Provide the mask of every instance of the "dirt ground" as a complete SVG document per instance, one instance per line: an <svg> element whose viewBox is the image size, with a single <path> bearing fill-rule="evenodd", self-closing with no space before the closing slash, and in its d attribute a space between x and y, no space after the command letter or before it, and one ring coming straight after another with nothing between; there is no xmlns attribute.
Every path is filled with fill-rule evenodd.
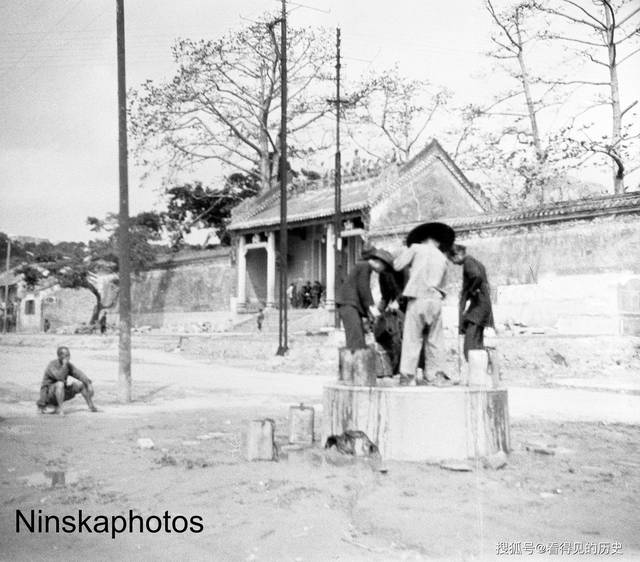
<svg viewBox="0 0 640 562"><path fill-rule="evenodd" d="M299 350L279 366L263 358L225 360L191 350L176 351L173 343L135 348L134 357L134 403L127 405L116 404L117 352L113 340L68 338L74 361L93 377L100 413L90 414L80 396L69 403L66 417L37 415L34 404L42 370L60 341L53 337L42 340L0 339L0 441L3 453L0 462L0 557L5 560L169 560L432 560L478 560L506 558L497 554L501 543L511 544L620 543L624 559L640 559L640 394L635 390L640 374L635 370L637 340L592 340L560 348L569 365L534 358L536 349L558 348L558 341L501 346L512 365L506 380L510 389L513 450L504 469L492 470L476 465L471 472L453 472L430 464L369 461L325 454L319 446L273 462L246 462L242 454L242 435L248 419L273 417L280 445L286 442L288 405L301 401L319 406L323 385L333 379L333 372L294 372ZM202 533L129 533L116 536L82 533L15 533L16 511L42 510L43 515L91 514L108 516L125 514L201 516L205 525ZM570 367L578 348L607 350L590 370ZM306 341L308 348L329 364L336 349ZM44 471L65 471L66 486L52 486ZM527 380L513 365L540 363L540 368ZM154 449L140 449L138 438L151 438ZM538 558L556 558L551 550ZM578 382L560 386L561 379ZM531 450L541 445L546 454ZM605 387L590 385L600 380Z"/></svg>

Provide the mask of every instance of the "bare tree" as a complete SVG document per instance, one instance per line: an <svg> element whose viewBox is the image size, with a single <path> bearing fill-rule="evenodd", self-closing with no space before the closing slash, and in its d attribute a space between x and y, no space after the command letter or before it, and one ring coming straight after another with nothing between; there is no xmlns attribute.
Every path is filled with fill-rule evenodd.
<svg viewBox="0 0 640 562"><path fill-rule="evenodd" d="M256 177L262 189L269 189L278 159L278 142L280 115L280 58L277 26L265 19L265 23L257 23L215 41L180 39L174 44L173 53L177 68L172 79L164 83L147 82L132 95L131 114L131 130L137 142L137 154L141 163L155 169L174 171L203 162L217 161L224 169ZM324 96L311 94L312 86L323 80L333 55L327 35L308 29L288 29L288 132L295 148L296 136L320 120L329 109Z"/></svg>
<svg viewBox="0 0 640 562"><path fill-rule="evenodd" d="M450 94L445 88L435 86L426 80L409 79L401 74L399 68L396 66L381 72L374 72L364 78L356 88L353 95L354 109L347 122L348 131L355 143L375 158L382 158L390 149L397 153L401 161L408 161L416 146L422 146L429 133L435 116L446 104ZM378 135L371 135L372 130L382 134L382 143Z"/></svg>
<svg viewBox="0 0 640 562"><path fill-rule="evenodd" d="M632 148L639 137L635 120L629 120L631 110L636 107L638 100L633 100L624 108L621 101L619 74L624 63L624 70L630 67L629 61L640 52L640 7L637 2L626 0L594 0L588 3L577 0L556 0L553 4L545 3L537 5L537 9L552 15L559 29L562 22L567 31L549 30L546 35L548 39L560 41L569 46L599 73L605 73L601 79L587 80L584 76L566 79L556 78L542 81L547 84L576 85L596 88L596 91L607 91L606 95L599 95L581 114L603 105L611 106L611 134L597 138L589 132L591 125L582 126L580 139L574 139L574 153L577 148L592 154L604 154L612 161L614 193L623 193L625 176L639 167L638 163L629 165L637 148Z"/></svg>
<svg viewBox="0 0 640 562"><path fill-rule="evenodd" d="M538 203L544 202L546 186L551 176L549 161L551 150L548 136L543 135L540 125L539 112L555 104L555 85L539 87L537 77L531 70L529 62L532 43L540 38L541 21L532 3L528 1L522 1L499 10L493 0L485 0L485 7L494 25L491 40L495 47L487 55L498 61L501 67L513 81L515 87L501 94L488 106L475 112L471 117L476 119L485 116L500 116L505 124L500 133L491 135L490 143L497 145L509 145L505 138L510 137L513 148L509 147L507 160L521 177L523 183L521 198L531 197Z"/></svg>

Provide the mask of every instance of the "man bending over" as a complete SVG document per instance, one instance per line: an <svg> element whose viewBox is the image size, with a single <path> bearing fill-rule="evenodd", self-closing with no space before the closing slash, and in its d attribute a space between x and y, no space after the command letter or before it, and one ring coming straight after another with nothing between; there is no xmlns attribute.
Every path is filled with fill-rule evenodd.
<svg viewBox="0 0 640 562"><path fill-rule="evenodd" d="M97 413L97 409L93 403L92 398L94 393L91 380L79 369L70 363L70 352L68 347L62 346L57 349L57 359L50 362L46 368L41 385L40 396L37 405L40 413L45 413L46 407L52 405L55 409L53 413L63 415L63 403L71 399L79 392L85 399L90 411ZM77 380L66 382L69 376Z"/></svg>

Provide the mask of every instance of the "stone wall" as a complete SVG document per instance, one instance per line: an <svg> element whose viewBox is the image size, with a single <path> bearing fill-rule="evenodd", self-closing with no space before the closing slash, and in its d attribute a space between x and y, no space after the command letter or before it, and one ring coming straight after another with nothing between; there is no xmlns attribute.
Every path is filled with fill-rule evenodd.
<svg viewBox="0 0 640 562"><path fill-rule="evenodd" d="M516 322L528 325L555 329L562 333L640 333L640 217L636 215L620 215L585 220L516 226L461 232L457 239L467 246L467 251L485 264L492 288L496 320L499 324ZM447 301L446 323L451 329L456 322L455 297L459 292L461 269L451 265L449 291L451 296ZM374 241L390 249L399 249L402 239L396 235L376 237Z"/></svg>
<svg viewBox="0 0 640 562"><path fill-rule="evenodd" d="M158 264L158 266L134 278L132 285L132 301L133 323L138 326L167 327L176 326L193 322L218 322L229 315L231 297L235 294L236 280L236 269L232 261L232 255L229 248L218 249L177 254L172 258Z"/></svg>
<svg viewBox="0 0 640 562"><path fill-rule="evenodd" d="M29 292L24 294L20 302L18 317L17 331L23 333L34 333L44 331L44 320L48 318L51 332L63 326L76 326L84 323L89 324L96 301L94 295L86 289L71 289L55 286L33 293Z"/></svg>
<svg viewBox="0 0 640 562"><path fill-rule="evenodd" d="M48 319L49 321L51 330L53 331L63 326L76 325L84 323L89 324L91 316L97 301L94 295L88 289L58 289L42 299L42 319Z"/></svg>

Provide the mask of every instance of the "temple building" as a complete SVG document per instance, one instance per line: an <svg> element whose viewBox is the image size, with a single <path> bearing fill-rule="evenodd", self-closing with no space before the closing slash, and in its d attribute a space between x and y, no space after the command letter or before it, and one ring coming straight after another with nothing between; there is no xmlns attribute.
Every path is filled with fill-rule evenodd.
<svg viewBox="0 0 640 562"><path fill-rule="evenodd" d="M358 170L344 175L341 200L342 225L340 237L343 256L342 275L346 274L359 258L364 240L368 238L370 230L418 221L425 221L445 216L475 215L486 211L487 204L482 192L468 180L439 143L434 140L408 162L401 164L393 162L371 168L365 172ZM331 309L335 303L335 266L334 245L335 199L333 179L328 178L298 184L294 181L290 185L287 200L288 237L287 276L289 282L320 282L326 289L326 308ZM277 257L280 219L280 191L276 188L245 201L234 209L229 229L235 239L237 262L237 280L236 311L241 312L262 304L271 309L278 302L279 270Z"/></svg>

